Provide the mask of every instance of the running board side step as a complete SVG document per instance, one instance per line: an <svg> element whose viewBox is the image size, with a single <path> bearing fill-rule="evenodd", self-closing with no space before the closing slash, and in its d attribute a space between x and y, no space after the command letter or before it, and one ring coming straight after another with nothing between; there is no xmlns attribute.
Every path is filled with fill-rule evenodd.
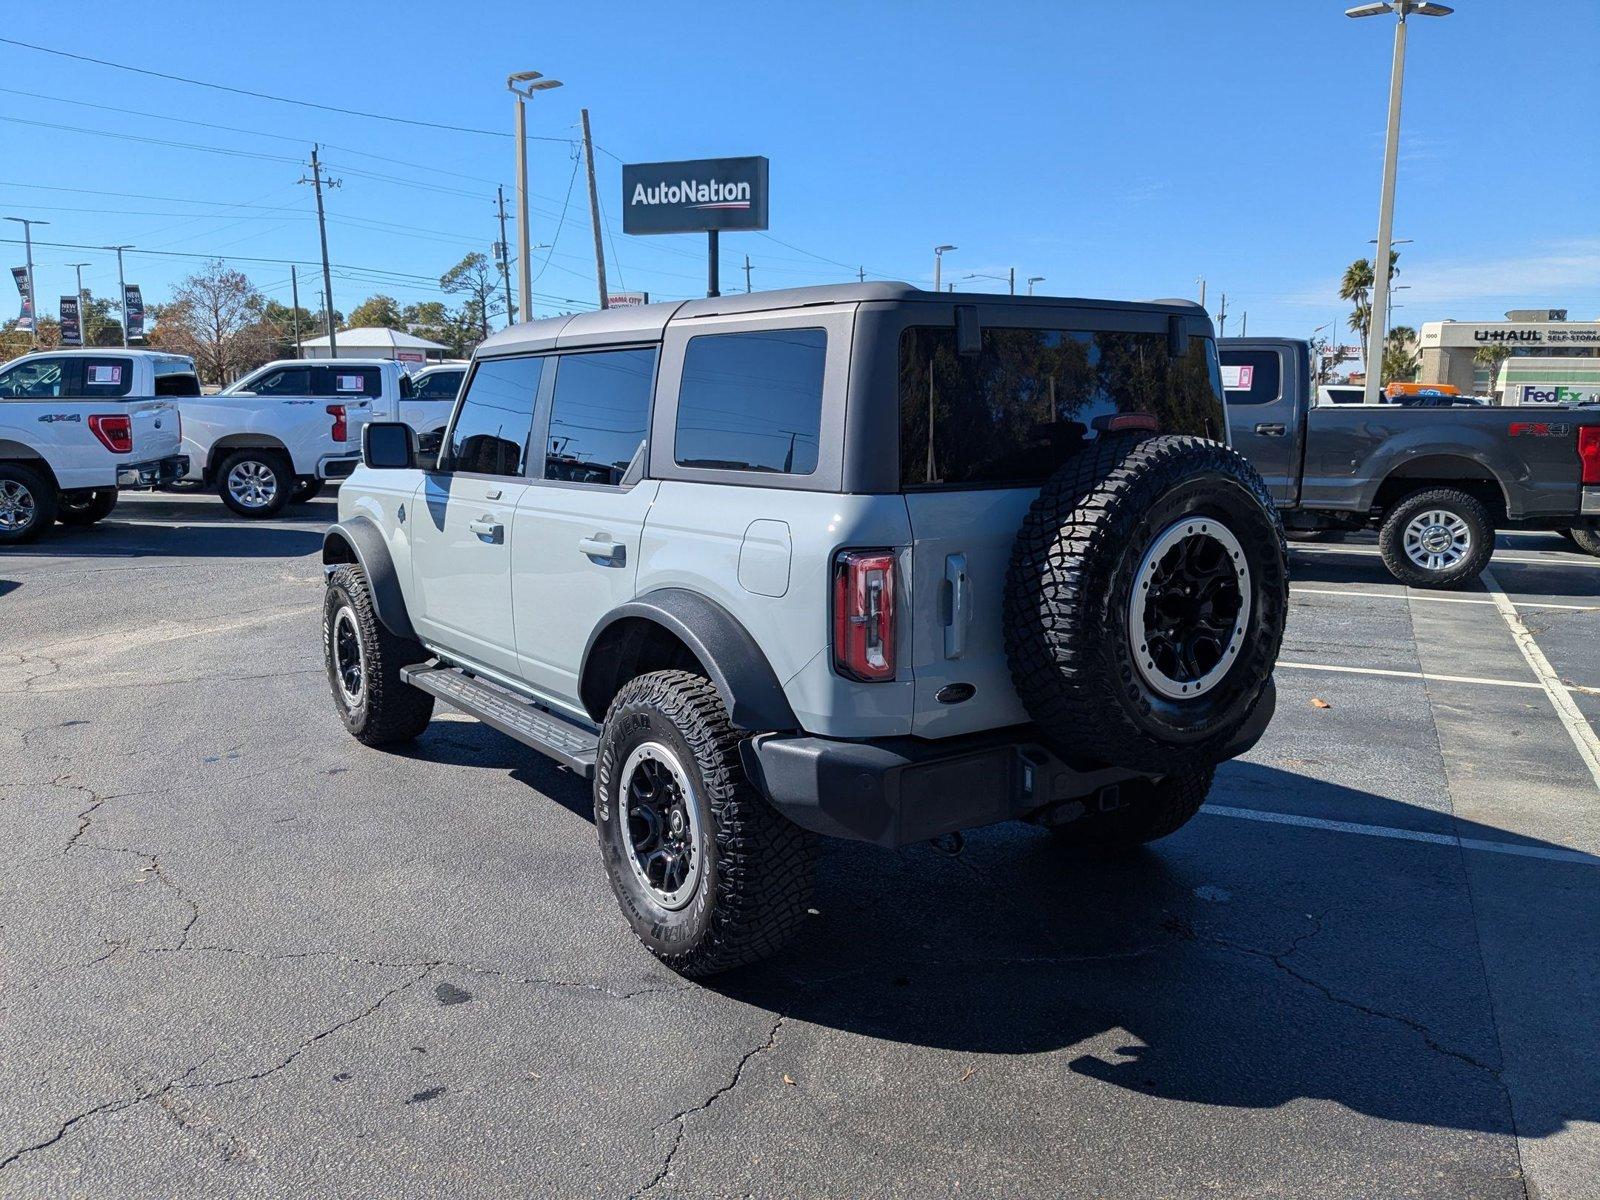
<svg viewBox="0 0 1600 1200"><path fill-rule="evenodd" d="M422 663L401 668L401 678L408 684L430 694L504 734L554 758L587 779L594 775L600 735L590 728L533 703L509 689L454 668L434 663Z"/></svg>

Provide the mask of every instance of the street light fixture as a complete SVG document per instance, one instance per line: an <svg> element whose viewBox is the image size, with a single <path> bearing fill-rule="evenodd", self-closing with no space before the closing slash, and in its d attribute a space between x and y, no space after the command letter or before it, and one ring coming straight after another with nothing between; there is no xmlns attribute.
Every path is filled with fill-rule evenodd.
<svg viewBox="0 0 1600 1200"><path fill-rule="evenodd" d="M1014 296L1015 268L1010 268L1007 276L1000 276L991 274L977 273L968 274L962 279L987 279L1008 283L1009 293Z"/></svg>
<svg viewBox="0 0 1600 1200"><path fill-rule="evenodd" d="M130 244L102 247L105 249L114 251L117 256L119 281L118 308L121 315L121 344L124 348L128 345L127 292L125 278L123 256L124 252L135 248ZM332 327L330 315L330 331Z"/></svg>
<svg viewBox="0 0 1600 1200"><path fill-rule="evenodd" d="M1027 278L1027 295L1033 296L1033 284L1044 281L1046 277L1042 276L1033 276Z"/></svg>
<svg viewBox="0 0 1600 1200"><path fill-rule="evenodd" d="M8 216L4 219L24 225L26 254L25 261L26 276L29 296L29 304L32 310L30 336L32 346L38 347L39 305L34 280L34 270L31 252L31 226L35 224L46 225L51 222L42 220Z"/></svg>
<svg viewBox="0 0 1600 1200"><path fill-rule="evenodd" d="M937 294L941 289L941 266L943 253L958 249L956 245L947 244L934 247L935 260L934 283L933 289Z"/></svg>
<svg viewBox="0 0 1600 1200"><path fill-rule="evenodd" d="M1387 331L1387 316L1392 240L1392 223L1408 16L1445 17L1453 12L1452 7L1427 0L1382 0L1378 2L1361 4L1345 9L1348 17L1361 18L1392 13L1396 17L1380 207L1380 221L1376 245L1372 310L1366 349L1366 373L1364 403L1376 404L1379 396L1382 357Z"/></svg>
<svg viewBox="0 0 1600 1200"><path fill-rule="evenodd" d="M506 87L518 97L515 123L519 260L519 311L522 321L531 318L531 278L529 272L531 254L529 225L525 102L537 92L562 87L561 81L545 78L539 71L522 71L507 76Z"/></svg>

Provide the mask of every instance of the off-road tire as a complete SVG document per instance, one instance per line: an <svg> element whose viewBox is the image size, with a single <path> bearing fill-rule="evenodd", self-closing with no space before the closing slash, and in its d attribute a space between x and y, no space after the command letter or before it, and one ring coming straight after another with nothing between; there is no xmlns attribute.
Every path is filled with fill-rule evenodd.
<svg viewBox="0 0 1600 1200"><path fill-rule="evenodd" d="M117 505L119 494L116 489L97 489L91 492L65 494L60 497L56 518L64 526L90 526L107 517Z"/></svg>
<svg viewBox="0 0 1600 1200"><path fill-rule="evenodd" d="M1097 439L1048 479L1023 522L1014 546L1005 588L1004 619L1008 660L1016 692L1048 741L1068 756L1149 771L1176 771L1222 757L1267 690L1282 638L1288 599L1287 553L1280 521L1264 483L1248 461L1224 445L1191 436L1111 437ZM1249 571L1250 613L1232 664L1204 694L1182 699L1168 698L1151 686L1135 664L1128 623L1138 565L1163 531L1190 514L1201 520L1215 516L1238 540Z"/></svg>
<svg viewBox="0 0 1600 1200"><path fill-rule="evenodd" d="M636 677L624 686L610 705L601 735L594 786L595 819L603 862L622 911L639 940L666 965L686 977L703 977L767 958L789 941L805 919L813 878L814 836L788 821L760 796L743 771L739 750L742 734L732 726L719 693L707 679L687 671L660 671ZM662 905L633 874L627 816L620 794L621 772L633 750L648 740L672 750L688 774L704 847L697 889L684 906L674 910Z"/></svg>
<svg viewBox="0 0 1600 1200"><path fill-rule="evenodd" d="M1482 502L1469 494L1454 488L1434 488L1411 493L1392 506L1385 515L1380 526L1378 545L1383 564L1398 581L1411 587L1438 589L1458 588L1474 582L1488 565L1494 549L1495 529L1491 515ZM1454 566L1433 571L1412 561L1404 547L1405 530L1414 518L1432 508L1452 513L1465 522L1470 532L1470 544L1467 552Z"/></svg>
<svg viewBox="0 0 1600 1200"><path fill-rule="evenodd" d="M1588 528L1574 528L1568 531L1572 542L1580 549L1593 556L1600 557L1600 529Z"/></svg>
<svg viewBox="0 0 1600 1200"><path fill-rule="evenodd" d="M401 668L424 660L428 653L419 643L393 634L376 617L366 576L358 565L348 564L337 567L327 582L322 621L322 641L332 698L347 729L357 740L372 748L413 740L430 724L435 698L401 680ZM362 684L353 703L341 683L335 638L341 623L340 612L346 612L360 644Z"/></svg>
<svg viewBox="0 0 1600 1200"><path fill-rule="evenodd" d="M298 477L291 494L290 502L296 504L309 502L321 494L324 489L325 482L319 478L311 477Z"/></svg>
<svg viewBox="0 0 1600 1200"><path fill-rule="evenodd" d="M31 541L53 525L57 516L58 493L54 484L47 476L28 466L14 462L0 462L0 489L9 483L25 492L33 507L33 518L19 527L0 526L0 545L19 544Z"/></svg>
<svg viewBox="0 0 1600 1200"><path fill-rule="evenodd" d="M1061 843L1103 852L1127 851L1175 832L1199 812L1212 786L1215 766L1207 765L1187 769L1157 780L1138 780L1119 785L1121 806L1105 812L1089 813L1070 823L1052 828L1052 832Z"/></svg>
<svg viewBox="0 0 1600 1200"><path fill-rule="evenodd" d="M262 519L275 516L290 502L295 486L295 476L285 455L276 450L247 448L228 454L217 468L215 482L218 495L231 511L244 517ZM234 470L242 464L258 464L259 468L270 474L273 481L273 491L270 500L258 505L245 504L234 496L230 486L230 478Z"/></svg>

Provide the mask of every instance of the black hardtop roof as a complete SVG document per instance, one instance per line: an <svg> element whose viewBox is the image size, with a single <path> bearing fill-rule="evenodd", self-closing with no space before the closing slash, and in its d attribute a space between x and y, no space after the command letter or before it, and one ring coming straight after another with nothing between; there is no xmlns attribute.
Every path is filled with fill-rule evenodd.
<svg viewBox="0 0 1600 1200"><path fill-rule="evenodd" d="M1048 296L1013 296L988 293L932 292L901 282L882 282L837 284L723 295L718 297L665 302L573 314L521 323L492 335L478 347L477 355L494 355L555 349L565 347L659 341L668 322L703 317L866 302L995 305L1023 308L1069 306L1171 311L1190 315L1201 309L1195 302L1179 299L1124 301Z"/></svg>
<svg viewBox="0 0 1600 1200"><path fill-rule="evenodd" d="M1258 337L1229 337L1219 338L1217 342L1219 351L1226 349L1259 349L1297 347L1305 347L1309 345L1308 339L1275 336L1262 336Z"/></svg>

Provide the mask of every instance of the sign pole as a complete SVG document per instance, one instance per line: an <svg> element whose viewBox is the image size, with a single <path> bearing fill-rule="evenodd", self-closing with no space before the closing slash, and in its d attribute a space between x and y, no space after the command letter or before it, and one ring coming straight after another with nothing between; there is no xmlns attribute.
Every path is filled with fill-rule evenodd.
<svg viewBox="0 0 1600 1200"><path fill-rule="evenodd" d="M708 232L708 286L707 295L709 299L720 296L719 280L720 276L719 230L711 228Z"/></svg>

